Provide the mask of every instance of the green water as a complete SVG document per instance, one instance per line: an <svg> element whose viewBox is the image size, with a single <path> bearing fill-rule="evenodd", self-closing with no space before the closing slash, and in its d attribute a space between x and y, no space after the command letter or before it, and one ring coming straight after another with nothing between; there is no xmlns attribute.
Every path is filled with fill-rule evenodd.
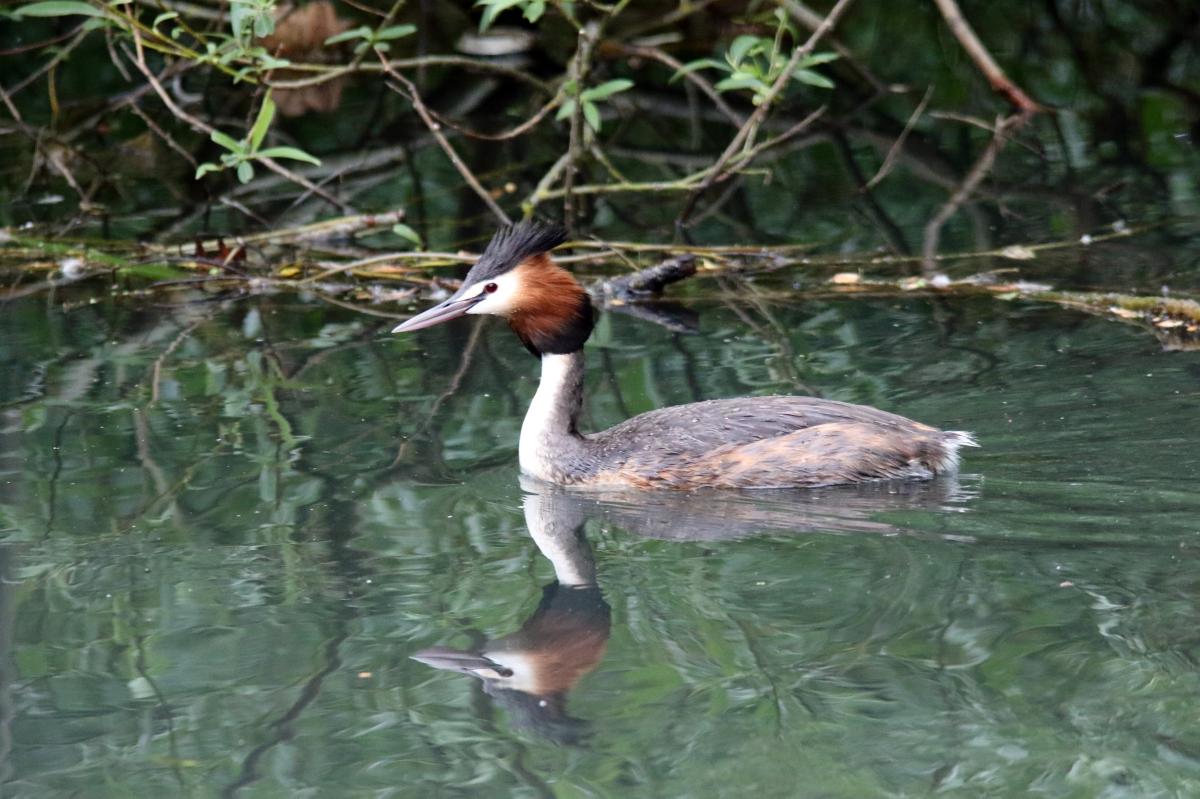
<svg viewBox="0 0 1200 799"><path fill-rule="evenodd" d="M732 395L801 392L871 404L980 437L957 480L812 492L654 497L561 494L518 482L516 432L535 385L536 365L500 323L488 326L465 360L470 322L394 338L388 324L301 298L258 296L231 303L152 308L102 302L65 313L34 299L11 304L0 319L0 623L0 776L5 796L414 796L912 797L927 796L1185 797L1200 794L1200 722L1197 718L1200 509L1195 413L1200 392L1200 353L1166 352L1142 329L1044 305L980 299L835 300L747 309L698 304L701 334L684 337L624 316L605 316L589 351L589 427L665 404ZM522 694L410 659L426 647L474 648L507 635L536 659L560 652L555 696ZM550 589L557 568L599 587Z"/></svg>

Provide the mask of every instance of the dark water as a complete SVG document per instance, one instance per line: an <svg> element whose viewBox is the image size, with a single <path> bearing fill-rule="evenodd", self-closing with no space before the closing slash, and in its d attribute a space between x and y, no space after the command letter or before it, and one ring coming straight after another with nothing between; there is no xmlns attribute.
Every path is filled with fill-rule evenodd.
<svg viewBox="0 0 1200 799"><path fill-rule="evenodd" d="M605 317L590 349L588 424L597 427L663 404L748 393L803 392L876 405L980 437L957 481L756 495L642 497L565 494L518 482L515 440L537 367L499 323L469 346L470 323L394 339L380 321L295 297L250 297L235 303L149 309L102 302L63 314L34 299L11 305L0 319L0 615L0 776L5 796L531 796L861 797L930 796L1180 797L1200 795L1199 636L1200 452L1195 445L1200 353L1164 351L1141 329L1052 307L986 299L836 300L752 309L699 306L702 334L683 337L626 317ZM483 680L460 672L479 663L444 648L489 653L495 666Z"/></svg>

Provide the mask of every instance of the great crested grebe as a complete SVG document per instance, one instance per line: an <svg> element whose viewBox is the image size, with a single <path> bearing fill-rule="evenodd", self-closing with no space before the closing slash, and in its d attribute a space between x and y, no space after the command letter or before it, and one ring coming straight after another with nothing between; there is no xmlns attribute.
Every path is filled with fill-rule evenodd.
<svg viewBox="0 0 1200 799"><path fill-rule="evenodd" d="M957 468L959 447L977 445L969 432L944 431L866 406L808 397L776 396L713 400L649 411L599 433L581 434L576 425L582 404L585 342L593 328L593 311L588 293L569 272L554 263L548 253L567 238L557 226L525 222L499 229L454 296L397 326L393 332L415 331L472 313L503 316L530 352L541 359L541 381L520 430L519 461L523 472L553 483L582 486L621 486L650 489L814 487L886 479L926 479Z"/></svg>

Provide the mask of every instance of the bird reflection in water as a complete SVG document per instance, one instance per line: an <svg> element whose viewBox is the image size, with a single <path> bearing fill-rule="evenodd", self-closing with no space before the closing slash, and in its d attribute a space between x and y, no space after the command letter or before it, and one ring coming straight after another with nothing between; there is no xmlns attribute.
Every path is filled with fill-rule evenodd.
<svg viewBox="0 0 1200 799"><path fill-rule="evenodd" d="M595 559L583 531L589 518L642 537L687 542L730 540L756 534L837 534L930 535L892 525L883 518L887 513L920 509L962 512L974 494L952 479L924 483L888 482L803 491L665 493L651 496L637 491L577 491L523 477L525 521L534 544L553 566L556 580L544 588L540 604L519 630L467 651L437 646L416 652L411 658L436 668L460 672L482 680L485 692L506 711L513 726L559 744L580 744L587 735L588 723L567 713L567 696L577 683L601 663L611 630L610 608L601 594L596 577ZM937 535L941 539L971 540L960 535Z"/></svg>
<svg viewBox="0 0 1200 799"><path fill-rule="evenodd" d="M594 558L583 532L585 518L579 505L566 502L562 496L532 493L525 496L524 513L528 530L539 550L553 565L556 580L545 587L539 605L518 631L469 650L434 647L417 652L412 658L435 668L462 672L481 679L485 690L508 714L511 724L558 743L576 744L586 735L587 723L568 714L566 706L567 694L583 676L595 669L604 655L610 632L610 610L597 585Z"/></svg>

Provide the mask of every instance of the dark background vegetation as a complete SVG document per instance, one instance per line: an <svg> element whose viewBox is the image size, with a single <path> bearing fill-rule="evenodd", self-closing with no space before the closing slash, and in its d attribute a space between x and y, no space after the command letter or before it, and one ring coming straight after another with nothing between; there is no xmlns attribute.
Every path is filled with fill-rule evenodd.
<svg viewBox="0 0 1200 799"><path fill-rule="evenodd" d="M1 222L55 223L111 236L177 242L201 232L229 235L343 214L402 209L421 240L439 248L479 239L496 219L451 166L397 80L382 73L381 56L414 85L481 188L513 218L531 210L562 219L565 203L585 233L670 241L691 193L678 187L685 177L712 165L754 107L747 89L724 92L725 114L706 93L663 62L722 57L738 35L774 35L777 9L788 13L784 52L809 38L804 21L828 11L800 3L730 2L616 4L550 4L535 26L524 22L519 6L500 14L484 41L508 55L476 56L481 10L466 3L337 4L296 24L306 35L284 29L290 8L263 11L283 20L274 39L251 39L221 68L146 48L146 61L181 112L241 140L251 126L268 85L328 78L328 73L269 70L247 53L258 47L302 63L344 66L336 78L305 89L306 97L274 89L280 108L300 115L275 117L266 144L295 146L322 159L322 167L280 160L288 169L313 181L325 197L259 167L254 182L241 186L229 170L193 180L197 163L216 162L224 150L165 106L136 67L129 11L146 27L170 4L139 2L116 7L107 26L87 32L83 16L11 19L0 34L9 120L4 134ZM934 3L855 2L814 50L843 56L814 68L833 83L832 90L792 81L772 108L757 141L782 133L821 106L822 118L705 192L687 220L686 234L696 241L758 244L803 242L840 250L921 252L924 226L962 185L993 139L991 128L1015 110L971 61ZM1117 222L1131 224L1194 211L1200 102L1197 6L1193 2L1048 2L963 4L962 13L1012 81L1046 109L1013 133L994 165L950 220L945 243L956 249L986 249L994 243L1080 236ZM165 33L184 20L190 31L169 42L198 49L201 38L229 49L229 5L184 6L180 18L158 24ZM604 122L595 137L572 116L557 121L555 99L622 78L634 85L596 103ZM323 34L364 25L376 29L413 24L416 30L387 42L388 52L352 52L356 40L323 47ZM567 152L576 168L570 183L607 193L530 201L537 185ZM582 83L571 83L580 62L576 25L596 25ZM498 142L470 135L504 133L527 121L549 102L552 110L521 134ZM710 69L691 73L712 85L722 76ZM560 174L544 188L563 191L565 178Z"/></svg>

